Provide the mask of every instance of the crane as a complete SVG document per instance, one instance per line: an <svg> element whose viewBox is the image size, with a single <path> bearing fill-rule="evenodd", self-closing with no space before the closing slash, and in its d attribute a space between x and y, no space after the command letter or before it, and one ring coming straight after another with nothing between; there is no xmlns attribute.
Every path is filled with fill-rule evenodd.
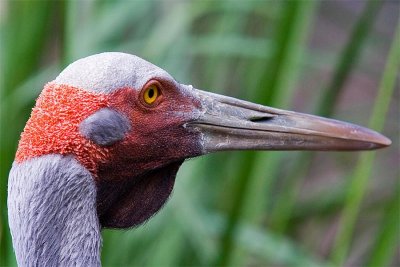
<svg viewBox="0 0 400 267"><path fill-rule="evenodd" d="M39 97L21 136L15 159L9 175L8 190L8 204L9 224L17 261L20 266L100 266L101 228L129 228L145 222L161 208L170 196L178 169L185 159L219 151L234 150L367 150L389 146L392 141L377 132L352 124L331 119L268 107L241 100L196 89L191 85L180 84L164 70L134 55L116 52L108 52L90 56L76 61L63 70L53 81L46 84Z"/></svg>

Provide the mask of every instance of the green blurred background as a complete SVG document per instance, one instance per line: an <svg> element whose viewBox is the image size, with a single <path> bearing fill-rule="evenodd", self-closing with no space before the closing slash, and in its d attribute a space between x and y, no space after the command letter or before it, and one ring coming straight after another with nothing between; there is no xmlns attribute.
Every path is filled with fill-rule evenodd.
<svg viewBox="0 0 400 267"><path fill-rule="evenodd" d="M400 53L399 1L389 1L140 1L0 1L0 71L1 75L0 100L0 266L16 266L7 223L6 193L8 172L14 157L18 139L36 98L46 82L53 80L64 67L78 58L105 51L121 51L135 54L165 69L182 83L192 84L199 88L281 108L322 115L361 124L382 132L393 140L392 147L375 152L350 153L328 152L234 152L217 154L191 160L185 163L178 174L174 193L165 208L143 226L127 231L103 230L102 263L106 266L339 266L399 266L400 191L399 182L399 75Z"/></svg>

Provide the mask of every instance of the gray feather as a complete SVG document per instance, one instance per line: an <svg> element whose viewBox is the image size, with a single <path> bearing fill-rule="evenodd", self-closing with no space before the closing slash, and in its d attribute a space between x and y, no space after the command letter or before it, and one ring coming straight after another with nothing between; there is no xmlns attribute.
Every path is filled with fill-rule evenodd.
<svg viewBox="0 0 400 267"><path fill-rule="evenodd" d="M82 135L91 140L97 144L105 146L107 145L111 145L118 141L122 140L131 127L128 119L123 115L114 110L107 108L103 108L90 116L83 121L80 125L79 129Z"/></svg>
<svg viewBox="0 0 400 267"><path fill-rule="evenodd" d="M136 56L129 54L117 52L106 52L80 59L72 63L58 75L55 81L58 84L66 84L80 88L84 90L102 93L111 93L118 89L125 87L129 87L135 89L141 89L148 80L155 77L173 81L174 79L164 70Z"/></svg>
<svg viewBox="0 0 400 267"><path fill-rule="evenodd" d="M46 155L23 162L20 164L14 163L9 175L8 202L8 211L10 227L17 260L19 266L100 266L100 255L101 239L100 228L96 211L96 186L90 173L71 156L51 155Z"/></svg>

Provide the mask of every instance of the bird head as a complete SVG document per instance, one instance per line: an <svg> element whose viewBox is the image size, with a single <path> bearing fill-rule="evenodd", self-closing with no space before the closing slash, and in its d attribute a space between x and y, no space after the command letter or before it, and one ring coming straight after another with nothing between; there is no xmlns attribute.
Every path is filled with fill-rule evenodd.
<svg viewBox="0 0 400 267"><path fill-rule="evenodd" d="M161 208L171 193L177 171L185 159L213 152L228 150L359 150L379 148L390 145L390 140L376 132L356 125L325 118L272 108L196 89L189 85L180 84L164 70L136 56L122 53L102 53L78 60L70 65L53 81L46 85L39 98L22 135L16 158L20 162L30 158L47 154L72 155L91 172L97 186L97 211L102 227L123 228L135 226L146 220Z"/></svg>

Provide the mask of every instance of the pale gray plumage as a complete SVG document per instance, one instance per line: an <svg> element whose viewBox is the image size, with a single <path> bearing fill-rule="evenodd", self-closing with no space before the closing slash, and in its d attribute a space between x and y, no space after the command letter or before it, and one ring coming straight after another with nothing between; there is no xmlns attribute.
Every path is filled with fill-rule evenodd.
<svg viewBox="0 0 400 267"><path fill-rule="evenodd" d="M125 116L114 110L109 108L103 108L91 115L83 121L80 125L79 130L87 139L91 140L97 144L104 146L108 146L113 144L118 141L123 139L125 135L131 128L129 121Z"/></svg>
<svg viewBox="0 0 400 267"><path fill-rule="evenodd" d="M61 72L55 80L56 84L66 84L90 91L102 93L111 93L117 89L128 87L136 89L140 89L150 78L159 78L174 81L173 77L164 70L134 55L117 52L107 52L98 54L80 59L72 63L65 69Z"/></svg>
<svg viewBox="0 0 400 267"><path fill-rule="evenodd" d="M100 266L100 256L101 238L100 227L96 211L96 186L91 174L71 156L51 155L45 155L19 164L14 163L9 175L8 206L9 221L17 260L19 266Z"/></svg>

